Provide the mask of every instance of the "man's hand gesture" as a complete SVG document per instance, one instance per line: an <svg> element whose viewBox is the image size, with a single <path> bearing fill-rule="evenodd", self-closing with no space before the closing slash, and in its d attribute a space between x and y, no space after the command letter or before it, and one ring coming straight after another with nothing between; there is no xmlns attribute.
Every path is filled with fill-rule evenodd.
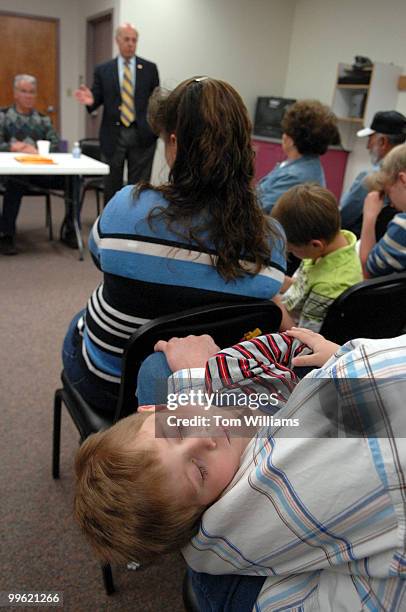
<svg viewBox="0 0 406 612"><path fill-rule="evenodd" d="M88 106L93 104L94 103L94 99L93 95L91 91L86 85L82 84L76 91L75 89L74 95L77 101L81 102L80 103Z"/></svg>

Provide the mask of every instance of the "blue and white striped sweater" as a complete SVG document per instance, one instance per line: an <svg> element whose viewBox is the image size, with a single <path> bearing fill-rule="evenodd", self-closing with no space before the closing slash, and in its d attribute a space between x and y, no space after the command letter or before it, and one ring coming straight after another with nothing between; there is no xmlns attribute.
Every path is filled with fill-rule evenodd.
<svg viewBox="0 0 406 612"><path fill-rule="evenodd" d="M217 272L213 264L215 253L210 243L203 249L196 244L190 244L177 233L176 228L170 230L162 219L156 219L150 224L147 217L153 208L168 206L162 195L152 190L145 191L135 200L132 186L126 186L114 196L92 228L89 240L89 248L95 262L104 274L103 282L93 293L89 300L85 319L79 324L83 338L82 353L88 368L96 375L111 382L119 383L121 368L121 357L126 341L139 326L151 319L185 309L211 303L270 299L277 293L284 279L285 264L284 241L282 237L274 247L269 265L256 275L248 274L241 278L227 282Z"/></svg>

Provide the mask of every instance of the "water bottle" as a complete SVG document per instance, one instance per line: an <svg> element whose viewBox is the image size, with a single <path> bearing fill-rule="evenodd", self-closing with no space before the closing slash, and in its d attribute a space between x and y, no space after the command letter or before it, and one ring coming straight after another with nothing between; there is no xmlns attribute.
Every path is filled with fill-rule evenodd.
<svg viewBox="0 0 406 612"><path fill-rule="evenodd" d="M75 141L73 145L72 152L72 157L76 159L80 158L81 154L81 150L80 143L77 141Z"/></svg>

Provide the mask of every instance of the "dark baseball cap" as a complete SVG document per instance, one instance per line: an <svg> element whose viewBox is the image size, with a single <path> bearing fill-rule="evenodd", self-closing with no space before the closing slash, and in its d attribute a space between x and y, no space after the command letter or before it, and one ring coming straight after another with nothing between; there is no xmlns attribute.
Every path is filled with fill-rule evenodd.
<svg viewBox="0 0 406 612"><path fill-rule="evenodd" d="M367 127L357 132L357 137L362 137L369 136L376 132L383 134L394 135L399 135L406 134L406 117L402 114L393 110L391 111L380 111L375 114L371 123L370 127Z"/></svg>

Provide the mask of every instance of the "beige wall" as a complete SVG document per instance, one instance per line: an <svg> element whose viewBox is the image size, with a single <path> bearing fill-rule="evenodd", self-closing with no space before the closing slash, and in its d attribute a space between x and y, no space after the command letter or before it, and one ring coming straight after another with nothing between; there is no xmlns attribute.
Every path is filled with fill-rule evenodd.
<svg viewBox="0 0 406 612"><path fill-rule="evenodd" d="M281 95L284 90L295 0L194 0L121 0L120 19L132 21L140 31L139 54L157 62L163 85L172 87L184 79L197 74L206 74L227 80L239 90L252 114L257 96L263 94Z"/></svg>
<svg viewBox="0 0 406 612"><path fill-rule="evenodd" d="M206 74L229 81L240 92L252 117L254 112L256 99L259 95L282 95L285 84L295 0L136 0L120 0L120 21L127 20L133 22L140 31L138 54L158 63L162 85L172 88L181 81L193 75ZM159 180L165 176L166 168L162 156L161 144L156 157L153 174L154 180Z"/></svg>

